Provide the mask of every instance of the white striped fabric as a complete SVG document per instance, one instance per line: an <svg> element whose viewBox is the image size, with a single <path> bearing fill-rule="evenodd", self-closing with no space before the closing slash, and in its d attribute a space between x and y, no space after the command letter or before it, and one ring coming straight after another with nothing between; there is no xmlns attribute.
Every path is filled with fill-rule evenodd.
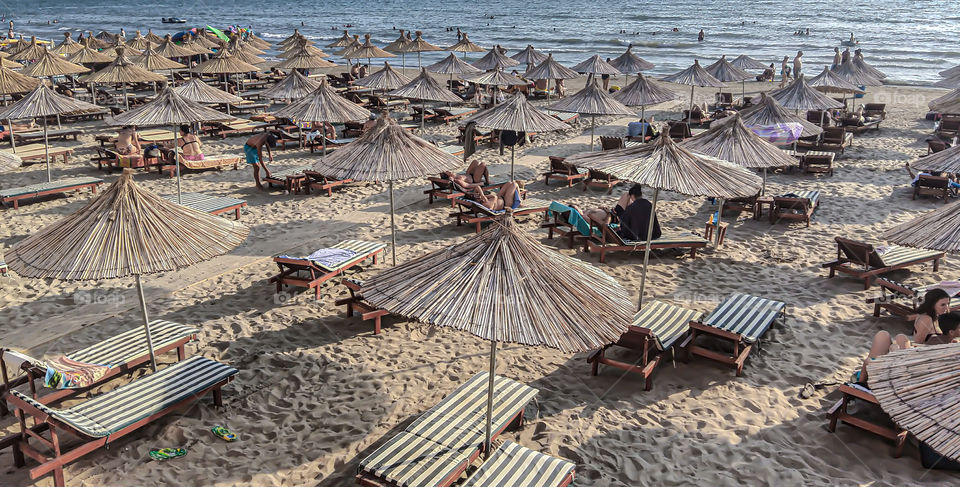
<svg viewBox="0 0 960 487"><path fill-rule="evenodd" d="M360 464L360 470L401 487L430 487L438 485L456 472L465 468L476 448L452 448L408 432L401 432L379 448Z"/></svg>
<svg viewBox="0 0 960 487"><path fill-rule="evenodd" d="M133 359L144 356L150 352L147 347L145 331L142 327L137 327L88 347L66 354L67 358L82 362L113 367L125 364ZM171 344L183 338L200 333L197 328L165 320L154 320L150 323L151 335L155 350Z"/></svg>
<svg viewBox="0 0 960 487"><path fill-rule="evenodd" d="M659 239L651 240L651 245L670 244L674 245L695 244L704 244L708 243L703 237L687 232L662 235ZM625 245L646 246L646 240L630 240L622 239L622 243Z"/></svg>
<svg viewBox="0 0 960 487"><path fill-rule="evenodd" d="M52 190L67 189L78 186L97 183L103 183L102 179L91 177L76 177L29 185L20 187L16 187L0 190L0 198L5 198L43 192Z"/></svg>
<svg viewBox="0 0 960 487"><path fill-rule="evenodd" d="M549 201L533 198L522 200L521 206L514 211L531 210L541 210L546 211L549 207L551 202ZM478 202L471 200L461 199L460 201L471 204L475 208L481 212L493 216L504 214L505 209L497 210L493 210L485 206Z"/></svg>
<svg viewBox="0 0 960 487"><path fill-rule="evenodd" d="M806 199L810 202L811 206L817 206L820 195L820 192L815 190L812 191L808 190L801 191L796 191L788 193L783 195L783 197L788 198L793 198Z"/></svg>
<svg viewBox="0 0 960 487"><path fill-rule="evenodd" d="M891 246L880 257L882 264L886 267L901 265L905 263L927 259L944 253L939 251L918 249L896 246Z"/></svg>
<svg viewBox="0 0 960 487"><path fill-rule="evenodd" d="M668 349L689 330L689 321L698 320L702 317L702 313L655 300L646 304L634 317L633 326L649 329L656 339L657 348L662 351Z"/></svg>
<svg viewBox="0 0 960 487"><path fill-rule="evenodd" d="M518 487L558 487L575 470L575 465L571 462L532 450L507 440L498 449L493 452L488 460L464 483L461 487L499 487L503 486Z"/></svg>
<svg viewBox="0 0 960 487"><path fill-rule="evenodd" d="M783 311L786 305L785 303L760 297L737 293L732 295L726 299L703 320L703 324L741 335L746 342L754 342L767 331L773 322Z"/></svg>
<svg viewBox="0 0 960 487"><path fill-rule="evenodd" d="M345 240L331 247L334 248L354 251L357 254L334 266L328 266L317 264L317 266L330 271L334 271L339 270L345 267L350 263L361 257L365 259L380 250L385 248L386 244L376 242L357 240Z"/></svg>
<svg viewBox="0 0 960 487"><path fill-rule="evenodd" d="M206 213L221 210L246 203L246 200L236 198L216 196L199 193L182 193L179 204ZM178 202L177 195L164 195L163 198L174 203Z"/></svg>
<svg viewBox="0 0 960 487"><path fill-rule="evenodd" d="M271 177L278 179L283 179L289 176L303 175L303 171L313 170L312 166L308 165L303 166L298 166L290 168L287 168L276 171L271 171Z"/></svg>

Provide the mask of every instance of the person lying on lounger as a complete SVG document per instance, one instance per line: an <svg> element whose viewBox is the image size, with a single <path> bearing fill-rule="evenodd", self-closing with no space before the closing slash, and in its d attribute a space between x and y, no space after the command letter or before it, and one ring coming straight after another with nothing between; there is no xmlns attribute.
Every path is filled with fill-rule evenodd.
<svg viewBox="0 0 960 487"><path fill-rule="evenodd" d="M475 159L470 164L464 174L457 174L451 171L446 171L441 173L441 177L452 181L464 188L473 188L483 186L484 178L486 171L486 166L484 162Z"/></svg>
<svg viewBox="0 0 960 487"><path fill-rule="evenodd" d="M917 308L918 313L914 316L914 328L913 341L916 343L925 343L928 338L932 335L943 334L938 322L939 317L949 312L950 295L942 289L938 288L934 288L925 293L923 301Z"/></svg>
<svg viewBox="0 0 960 487"><path fill-rule="evenodd" d="M908 162L904 165L912 179L910 186L916 186L919 180L920 176L937 176L941 177L944 176L944 173L933 173L926 171L914 173ZM960 188L960 184L957 183L954 179L950 178L948 182L948 188L955 190Z"/></svg>
<svg viewBox="0 0 960 487"><path fill-rule="evenodd" d="M853 382L864 385L867 385L867 367L869 363L879 357L887 354L892 351L908 348L913 348L908 337L902 334L898 334L895 338L891 338L889 332L881 330L874 336L870 351L861 368L853 375Z"/></svg>
<svg viewBox="0 0 960 487"><path fill-rule="evenodd" d="M37 128L36 124L34 120L30 120L29 123L23 124L11 124L15 134L24 131L29 131L33 130ZM0 125L0 139L5 139L9 137L11 125Z"/></svg>
<svg viewBox="0 0 960 487"><path fill-rule="evenodd" d="M610 208L597 208L582 210L571 204L572 208L576 209L589 221L601 224L619 223L620 217L632 203L637 199L632 186L628 192L621 195L614 207ZM640 186L636 184L634 187Z"/></svg>
<svg viewBox="0 0 960 487"><path fill-rule="evenodd" d="M485 194L479 186L474 187L472 193L470 193L470 198L488 208L495 211L502 210L507 207L514 209L520 208L522 202L518 182L511 181L504 184L500 189L498 193L489 195Z"/></svg>
<svg viewBox="0 0 960 487"><path fill-rule="evenodd" d="M934 345L952 343L960 337L960 312L948 312L938 317L938 324L942 333L930 335L923 344L925 345Z"/></svg>
<svg viewBox="0 0 960 487"><path fill-rule="evenodd" d="M115 145L117 153L121 155L139 155L142 151L137 132L135 127L129 125L121 128L119 132Z"/></svg>
<svg viewBox="0 0 960 487"><path fill-rule="evenodd" d="M613 222L620 223L616 231L624 240L646 240L649 225L652 220L653 227L651 238L656 239L663 235L656 215L652 215L652 203L642 197L642 188L641 184L636 184L629 189L627 194L622 196L615 207L611 210L599 209L588 210L582 214L594 222L607 224Z"/></svg>

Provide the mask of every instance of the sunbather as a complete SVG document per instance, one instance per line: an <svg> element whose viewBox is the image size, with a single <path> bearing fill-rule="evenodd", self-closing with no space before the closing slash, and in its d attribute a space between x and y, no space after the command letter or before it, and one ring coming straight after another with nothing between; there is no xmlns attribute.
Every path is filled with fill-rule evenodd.
<svg viewBox="0 0 960 487"><path fill-rule="evenodd" d="M613 208L597 208L581 210L572 205L570 206L576 209L589 220L598 224L619 223L621 216L626 210L636 199L639 192L640 185L636 185L627 192L623 194ZM637 192L633 188L638 188Z"/></svg>
<svg viewBox="0 0 960 487"><path fill-rule="evenodd" d="M142 151L135 127L129 125L124 127L119 131L117 139L114 145L118 154L123 155L139 155Z"/></svg>
<svg viewBox="0 0 960 487"><path fill-rule="evenodd" d="M484 181L484 176L486 172L486 167L485 163L475 158L470 164L464 174L457 174L451 171L446 171L442 173L443 177L452 181L465 188L473 188L482 186Z"/></svg>
<svg viewBox="0 0 960 487"><path fill-rule="evenodd" d="M0 138L6 138L9 136L11 125L13 129L15 134L19 132L25 131L29 131L33 130L37 128L36 124L34 120L30 120L28 124L16 124L14 123L10 125L0 125Z"/></svg>
<svg viewBox="0 0 960 487"><path fill-rule="evenodd" d="M205 159L201 149L201 144L197 136L191 133L189 125L181 125L179 130L180 135L176 142L179 147L179 152L185 161L201 161ZM174 146L174 142L166 143L167 148L172 149ZM170 156L172 162L173 154L171 151Z"/></svg>
<svg viewBox="0 0 960 487"><path fill-rule="evenodd" d="M918 173L914 173L908 162L904 165L912 179L910 186L916 186L919 180L920 176L942 176L944 173L932 173L927 171L923 171ZM960 188L960 184L957 183L954 179L950 178L948 181L948 187L951 189L956 189Z"/></svg>
<svg viewBox="0 0 960 487"><path fill-rule="evenodd" d="M932 335L943 333L938 323L939 316L949 312L950 295L942 289L938 288L934 288L925 293L923 301L917 308L918 312L914 320L914 328L913 341L916 343L925 343L928 338Z"/></svg>
<svg viewBox="0 0 960 487"><path fill-rule="evenodd" d="M853 378L855 383L867 385L867 365L872 361L881 356L885 355L891 351L912 347L908 337L902 334L898 334L895 338L891 339L890 334L886 331L881 330L874 337L870 351L860 370L855 373Z"/></svg>
<svg viewBox="0 0 960 487"><path fill-rule="evenodd" d="M924 343L926 345L932 345L952 343L958 338L960 338L960 312L949 312L938 317L938 324L941 330L941 333L929 336Z"/></svg>
<svg viewBox="0 0 960 487"><path fill-rule="evenodd" d="M503 210L506 206L517 210L521 205L521 201L520 189L517 182L512 181L505 183L496 195L486 195L479 186L473 188L474 191L470 195L473 200L494 211Z"/></svg>

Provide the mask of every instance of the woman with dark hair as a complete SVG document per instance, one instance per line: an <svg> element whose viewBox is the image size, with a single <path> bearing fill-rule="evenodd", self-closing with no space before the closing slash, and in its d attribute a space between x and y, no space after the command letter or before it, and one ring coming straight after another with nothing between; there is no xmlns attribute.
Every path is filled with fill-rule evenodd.
<svg viewBox="0 0 960 487"><path fill-rule="evenodd" d="M938 317L943 314L949 312L950 295L942 289L938 288L934 288L925 293L923 301L918 307L918 312L914 321L914 330L913 343L925 343L928 337L935 334L943 334L938 325Z"/></svg>

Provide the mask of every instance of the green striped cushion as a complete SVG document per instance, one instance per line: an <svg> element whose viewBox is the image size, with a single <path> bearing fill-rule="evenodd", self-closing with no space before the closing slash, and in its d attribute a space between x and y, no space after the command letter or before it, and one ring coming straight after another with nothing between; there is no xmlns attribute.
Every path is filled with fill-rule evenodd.
<svg viewBox="0 0 960 487"><path fill-rule="evenodd" d="M66 354L67 358L77 361L114 367L125 364L134 359L148 354L145 332L142 326L137 327L88 347ZM165 320L153 320L150 324L151 336L155 349L162 348L183 338L200 333L197 328Z"/></svg>
<svg viewBox="0 0 960 487"><path fill-rule="evenodd" d="M102 179L91 177L77 177L64 179L48 182L34 184L20 187L16 187L0 190L0 198L5 198L32 194L54 190L68 189L84 185L99 183L103 183Z"/></svg>
<svg viewBox="0 0 960 487"><path fill-rule="evenodd" d="M364 259L385 248L387 245L377 242L366 241L358 240L347 240L334 245L332 248L351 250L357 253L355 255L341 262L337 265L332 267L324 265L316 264L317 266L330 271L335 271L343 269L353 262L360 258Z"/></svg>
<svg viewBox="0 0 960 487"><path fill-rule="evenodd" d="M810 202L811 206L817 206L820 195L820 192L815 190L813 191L805 190L803 191L796 191L789 193L783 195L784 198L791 198L806 199Z"/></svg>
<svg viewBox="0 0 960 487"><path fill-rule="evenodd" d="M182 205L205 213L221 210L246 203L246 200L229 197L216 196L199 193L182 193L180 196L180 201ZM178 197L175 195L164 195L163 198L174 203L178 203Z"/></svg>
<svg viewBox="0 0 960 487"><path fill-rule="evenodd" d="M646 304L634 317L633 326L649 329L656 339L657 345L661 351L668 349L689 330L689 321L698 320L702 317L702 313L655 300Z"/></svg>
<svg viewBox="0 0 960 487"><path fill-rule="evenodd" d="M408 432L402 432L392 438L361 462L359 470L398 486L407 487L429 487L440 485L442 481L460 471L464 470L476 448L463 447L458 449L449 447Z"/></svg>
<svg viewBox="0 0 960 487"><path fill-rule="evenodd" d="M461 487L498 487L502 486L521 487L558 487L575 470L575 465L571 462L529 449L518 444L507 440L496 450L492 454L476 472L464 483Z"/></svg>
<svg viewBox="0 0 960 487"><path fill-rule="evenodd" d="M535 198L528 198L530 199L521 200L521 206L513 211L536 210L542 210L546 211L552 202ZM504 213L505 209L497 210L493 210L476 201L461 199L461 201L468 202L478 209L482 212L492 215L500 215Z"/></svg>
<svg viewBox="0 0 960 487"><path fill-rule="evenodd" d="M104 437L176 404L189 400L202 391L238 373L235 368L200 356L195 356L73 407L63 410L46 407L42 410L73 427L79 431L92 437ZM37 406L37 402L16 391L11 392Z"/></svg>
<svg viewBox="0 0 960 487"><path fill-rule="evenodd" d="M687 232L682 233L666 234L661 236L661 238L652 240L651 245L661 245L665 244L678 246L700 244L707 245L707 240L700 236ZM646 240L628 240L624 239L623 242L625 245L646 246Z"/></svg>
<svg viewBox="0 0 960 487"><path fill-rule="evenodd" d="M885 267L897 266L906 263L927 259L934 256L943 254L943 252L937 251L895 246L891 246L879 257Z"/></svg>
<svg viewBox="0 0 960 487"><path fill-rule="evenodd" d="M703 320L704 324L730 332L742 335L745 341L754 342L767 331L773 322L786 306L784 302L738 293L727 298Z"/></svg>

